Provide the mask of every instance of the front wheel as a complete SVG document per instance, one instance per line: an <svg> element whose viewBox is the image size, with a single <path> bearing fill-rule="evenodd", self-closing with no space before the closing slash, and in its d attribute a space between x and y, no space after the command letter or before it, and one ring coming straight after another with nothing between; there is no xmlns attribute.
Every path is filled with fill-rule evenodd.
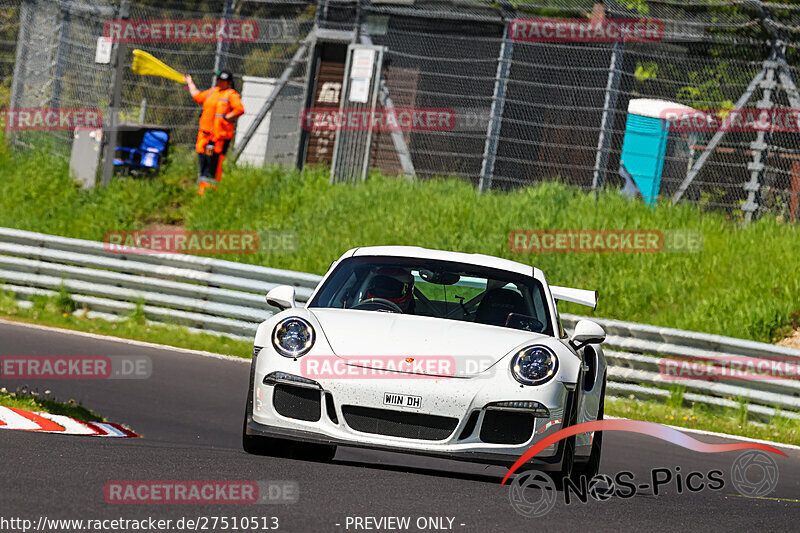
<svg viewBox="0 0 800 533"><path fill-rule="evenodd" d="M564 486L566 478L574 479L575 473L577 466L574 460L576 436L572 436L564 439L564 450L562 462L560 470L555 474L554 479L556 486L558 490L564 490Z"/></svg>
<svg viewBox="0 0 800 533"><path fill-rule="evenodd" d="M551 473L550 476L558 490L564 490L565 480L568 478L573 479L575 469L577 466L574 459L575 455L576 438L574 435L564 439L563 444L563 452L560 470ZM577 420L577 413L578 391L575 391L567 404L568 409L563 418L562 428L570 427L576 424Z"/></svg>
<svg viewBox="0 0 800 533"><path fill-rule="evenodd" d="M573 479L579 480L581 476L585 476L588 481L598 474L602 450L602 444L603 432L599 431L594 433L594 437L592 443L591 453L588 462L582 465L576 465L573 472ZM601 392L597 418L598 421L603 420L604 412L605 386L605 381L604 379Z"/></svg>

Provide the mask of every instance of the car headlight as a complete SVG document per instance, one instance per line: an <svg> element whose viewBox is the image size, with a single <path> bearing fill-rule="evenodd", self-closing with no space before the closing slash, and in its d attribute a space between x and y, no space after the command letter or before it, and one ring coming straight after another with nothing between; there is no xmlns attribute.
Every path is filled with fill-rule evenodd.
<svg viewBox="0 0 800 533"><path fill-rule="evenodd" d="M556 373L558 369L558 359L554 351L547 347L542 345L534 345L522 349L513 356L511 363L511 368L512 374L517 381L525 385L540 385L550 380Z"/></svg>
<svg viewBox="0 0 800 533"><path fill-rule="evenodd" d="M313 328L310 323L303 319L298 317L291 317L282 320L276 326L273 332L272 338L273 344L277 351L283 356L291 358L299 357L307 353L313 346L315 339L315 333Z"/></svg>

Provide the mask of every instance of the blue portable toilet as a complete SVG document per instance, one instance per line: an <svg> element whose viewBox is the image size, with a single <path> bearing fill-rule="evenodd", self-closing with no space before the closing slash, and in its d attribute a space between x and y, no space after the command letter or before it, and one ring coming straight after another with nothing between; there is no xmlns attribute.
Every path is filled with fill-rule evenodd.
<svg viewBox="0 0 800 533"><path fill-rule="evenodd" d="M683 111L697 113L693 108L677 103L664 100L648 99L633 99L629 101L627 119L620 161L620 173L626 183L623 192L632 195L639 192L647 205L654 205L659 195L666 157L674 155L669 153L675 143L670 143L669 123L663 116L668 111Z"/></svg>

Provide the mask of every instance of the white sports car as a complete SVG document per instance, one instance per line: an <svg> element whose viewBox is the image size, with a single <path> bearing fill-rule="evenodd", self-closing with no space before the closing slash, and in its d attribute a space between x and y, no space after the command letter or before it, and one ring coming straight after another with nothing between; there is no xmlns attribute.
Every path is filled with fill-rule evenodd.
<svg viewBox="0 0 800 533"><path fill-rule="evenodd" d="M556 306L560 300L596 307L597 292L550 286L540 269L496 257L401 246L354 248L335 261L304 307L296 306L293 286L274 287L266 296L269 304L282 310L261 324L256 332L243 432L243 447L248 453L331 460L338 445L362 447L505 465L509 466L542 437L567 426L602 418L607 365L600 344L606 339L602 327L590 321L579 321L571 338L563 330ZM601 434L583 434L565 439L538 454L531 466L565 476L596 475L601 453Z"/></svg>

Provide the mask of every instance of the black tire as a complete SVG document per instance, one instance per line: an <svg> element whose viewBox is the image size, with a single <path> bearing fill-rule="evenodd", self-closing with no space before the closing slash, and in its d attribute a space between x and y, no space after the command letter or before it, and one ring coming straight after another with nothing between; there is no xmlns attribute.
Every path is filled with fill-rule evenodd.
<svg viewBox="0 0 800 533"><path fill-rule="evenodd" d="M599 473L599 469L602 452L602 446L603 432L595 432L589 460L585 463L581 465L575 465L573 472L573 481L579 482L581 476L585 476L588 482ZM604 406L606 379L604 378L602 387L598 412L597 420L603 420L604 412Z"/></svg>
<svg viewBox="0 0 800 533"><path fill-rule="evenodd" d="M574 460L575 454L575 447L576 437L572 436L563 440L563 452L560 470L549 473L558 491L564 491L564 478L573 478L576 465ZM569 411L564 417L566 423L562 423L562 428L573 426L577 420L577 411L578 391L576 390L569 402Z"/></svg>
<svg viewBox="0 0 800 533"><path fill-rule="evenodd" d="M566 478L567 479L574 479L576 465L574 460L576 436L572 436L564 440L564 453L561 468L555 475L554 480L557 490L563 491Z"/></svg>

